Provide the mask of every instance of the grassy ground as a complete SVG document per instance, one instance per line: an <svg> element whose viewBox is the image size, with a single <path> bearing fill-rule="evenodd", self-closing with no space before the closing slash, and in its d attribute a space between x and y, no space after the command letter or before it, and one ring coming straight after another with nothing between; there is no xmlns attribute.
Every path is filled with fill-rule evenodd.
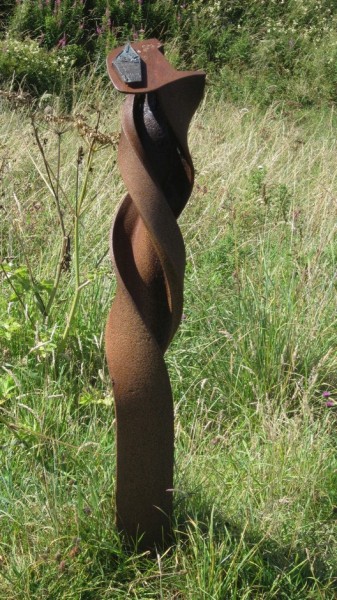
<svg viewBox="0 0 337 600"><path fill-rule="evenodd" d="M64 344L62 340L76 292L74 233L76 194L87 171L88 146L72 123L45 122L53 108L49 97L40 106L45 118L38 125L47 163L58 178L60 204L71 245L47 320L42 317L38 295L46 307L57 269L62 241L55 198L25 107L16 109L0 98L1 229L0 370L0 591L9 600L39 599L103 600L119 598L152 599L335 599L337 583L337 498L336 413L337 408L336 305L337 205L335 111L297 112L290 106L275 105L262 113L248 105L237 108L216 100L208 93L191 127L190 144L196 167L196 186L180 222L186 243L187 261L184 320L167 356L175 401L176 423L175 519L176 543L168 552L154 557L124 551L114 530L114 413L102 342L105 319L114 294L114 280L107 251L111 218L124 190L115 165L116 152L113 146L100 147L89 170L83 210L78 221L78 268L83 288ZM100 85L89 93L79 93L76 109L93 128L97 122L97 108L101 109L100 132L118 131L120 100Z"/></svg>

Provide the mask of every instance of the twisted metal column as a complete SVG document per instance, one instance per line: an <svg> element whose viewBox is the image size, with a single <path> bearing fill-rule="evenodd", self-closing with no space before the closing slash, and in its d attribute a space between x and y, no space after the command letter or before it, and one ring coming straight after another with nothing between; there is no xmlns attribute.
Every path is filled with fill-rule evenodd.
<svg viewBox="0 0 337 600"><path fill-rule="evenodd" d="M117 280L117 292L108 319L106 330L106 355L114 391L117 427L117 528L133 539L141 537L141 546L148 547L162 543L169 535L172 510L174 434L173 421L173 403L170 382L163 356L179 325L182 313L185 252L182 236L176 221L192 191L194 175L193 166L187 143L187 132L190 121L202 97L205 77L203 73L181 73L174 70L161 53L162 47L156 39L132 45L141 57L142 67L142 81L134 85L123 82L112 62L121 49L114 50L108 57L108 68L110 76L117 89L130 94L124 103L122 117L122 130L118 157L120 170L128 192L119 209L112 229L111 246Z"/></svg>

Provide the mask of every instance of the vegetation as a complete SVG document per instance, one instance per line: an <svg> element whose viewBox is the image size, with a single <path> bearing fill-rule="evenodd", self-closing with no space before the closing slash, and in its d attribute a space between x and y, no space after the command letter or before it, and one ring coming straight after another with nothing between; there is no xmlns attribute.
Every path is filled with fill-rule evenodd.
<svg viewBox="0 0 337 600"><path fill-rule="evenodd" d="M290 112L273 106L262 113L256 108L227 105L208 93L192 127L190 140L197 171L195 192L180 220L188 251L184 319L167 356L176 407L175 545L168 553L154 557L124 551L114 529L114 483L115 467L113 399L104 361L103 334L106 317L115 290L107 251L110 221L124 190L115 165L114 130L118 129L119 98L100 80L93 77L84 93L79 83L72 115L58 117L57 98L42 98L31 123L31 111L20 94L3 94L1 116L1 350L0 391L1 495L0 590L10 599L211 598L219 600L237 598L335 598L336 588L337 547L336 526L336 398L336 250L335 111ZM66 235L61 230L60 208Z"/></svg>
<svg viewBox="0 0 337 600"><path fill-rule="evenodd" d="M54 64L57 56L68 57L68 70L72 73L94 59L101 70L105 72L105 58L108 50L124 40L155 36L166 42L177 65L188 68L203 68L208 72L209 80L226 99L242 102L249 100L265 105L282 100L291 100L301 106L328 104L336 101L337 79L337 9L334 0L222 0L179 2L174 0L45 0L6 0L7 7L2 16L3 27L7 32L1 44L0 61L0 78L18 84L24 79L26 87L41 94L41 69L36 70L36 81L29 59L23 67L21 46L13 44L12 38L24 43L27 37L35 39L43 62L46 49L51 53L49 78L47 64L44 69L44 91L59 91L59 79L55 81ZM28 47L28 59L31 53Z"/></svg>
<svg viewBox="0 0 337 600"><path fill-rule="evenodd" d="M161 2L52 0L7 2L1 21L0 62L0 433L0 596L12 600L111 600L117 598L181 600L276 600L335 599L337 586L337 465L336 442L337 397L336 310L337 218L335 81L336 9L332 1L193 0L189 3ZM187 251L184 315L180 328L166 356L175 400L175 542L168 552L152 555L124 549L114 527L115 455L114 404L104 357L103 332L116 287L108 253L109 225L125 189L115 164L121 100L102 75L107 48L126 39L154 35L166 40L169 58L179 67L205 67L210 85L190 130L190 146L196 168L195 190L180 220Z"/></svg>

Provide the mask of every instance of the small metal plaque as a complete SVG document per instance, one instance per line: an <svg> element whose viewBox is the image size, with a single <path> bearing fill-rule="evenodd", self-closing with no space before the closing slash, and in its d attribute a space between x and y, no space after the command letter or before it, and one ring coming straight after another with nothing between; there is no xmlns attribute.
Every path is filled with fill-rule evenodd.
<svg viewBox="0 0 337 600"><path fill-rule="evenodd" d="M142 81L142 77L141 58L137 53L128 42L123 50L112 62L121 78L125 83L138 83Z"/></svg>

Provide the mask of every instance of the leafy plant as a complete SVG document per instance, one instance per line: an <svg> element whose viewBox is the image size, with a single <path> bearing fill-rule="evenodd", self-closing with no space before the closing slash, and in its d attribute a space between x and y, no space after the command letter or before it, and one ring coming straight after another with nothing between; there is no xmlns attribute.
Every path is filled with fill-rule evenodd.
<svg viewBox="0 0 337 600"><path fill-rule="evenodd" d="M93 278L90 273L82 273L80 256L81 252L81 229L83 216L88 208L89 187L94 167L94 160L98 151L110 145L115 147L117 139L115 135L105 134L99 131L99 112L95 127L90 127L82 115L66 116L38 112L32 114L32 131L42 162L42 168L33 160L36 168L54 202L59 230L59 254L57 262L50 270L50 276L46 278L34 273L34 269L25 246L26 229L24 221L19 218L15 226L22 254L25 260L23 264L17 264L3 260L0 264L3 281L8 290L7 299L10 304L17 303L16 315L25 316L35 339L34 347L29 350L41 358L62 350L67 342L78 307L82 290L92 282ZM73 188L74 192L69 196L65 193L62 183L62 139L70 129L75 129L81 136L86 146L78 145ZM74 288L68 311L64 316L63 325L57 314L63 292L62 281L71 270L74 274ZM13 335L21 329L20 320L12 314L1 324L0 337L10 342ZM54 165L49 158L43 141L47 130L56 137L56 158Z"/></svg>
<svg viewBox="0 0 337 600"><path fill-rule="evenodd" d="M73 46L61 51L49 53L45 48L39 46L38 42L34 40L29 40L21 41L8 36L0 42L0 81L6 81L17 87L21 84L25 88L36 93L41 94L48 90L56 93L60 93L61 89L65 87L71 68L74 63L74 57Z"/></svg>
<svg viewBox="0 0 337 600"><path fill-rule="evenodd" d="M13 396L16 389L17 389L17 385L13 377L10 373L6 373L0 376L0 407L2 403L3 404Z"/></svg>

